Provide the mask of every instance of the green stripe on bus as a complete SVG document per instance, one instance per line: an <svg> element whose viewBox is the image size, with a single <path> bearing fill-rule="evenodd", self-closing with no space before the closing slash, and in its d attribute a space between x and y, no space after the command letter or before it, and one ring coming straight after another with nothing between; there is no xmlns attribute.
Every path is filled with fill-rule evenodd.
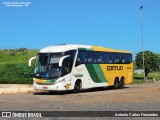
<svg viewBox="0 0 160 120"><path fill-rule="evenodd" d="M47 82L45 83L53 83L57 80L55 79L50 79L45 81Z"/></svg>
<svg viewBox="0 0 160 120"><path fill-rule="evenodd" d="M108 82L108 79L107 81L102 70L99 64L93 64L93 66L95 70L95 72L96 72L98 77L101 82Z"/></svg>
<svg viewBox="0 0 160 120"><path fill-rule="evenodd" d="M95 83L100 83L102 82L98 79L100 78L98 77L96 72L92 64L85 64L86 67L91 78Z"/></svg>

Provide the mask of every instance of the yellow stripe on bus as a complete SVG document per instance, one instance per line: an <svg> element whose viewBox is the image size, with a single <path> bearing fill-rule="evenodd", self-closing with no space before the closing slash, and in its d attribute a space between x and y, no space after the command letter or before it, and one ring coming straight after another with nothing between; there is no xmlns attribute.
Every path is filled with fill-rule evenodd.
<svg viewBox="0 0 160 120"><path fill-rule="evenodd" d="M98 46L93 46L91 47L94 51L98 51L111 52L117 52L128 53L132 53L129 51L121 50L117 50L109 48L106 48Z"/></svg>
<svg viewBox="0 0 160 120"><path fill-rule="evenodd" d="M44 80L40 79L34 78L34 81L37 83L46 83L46 80L42 79Z"/></svg>

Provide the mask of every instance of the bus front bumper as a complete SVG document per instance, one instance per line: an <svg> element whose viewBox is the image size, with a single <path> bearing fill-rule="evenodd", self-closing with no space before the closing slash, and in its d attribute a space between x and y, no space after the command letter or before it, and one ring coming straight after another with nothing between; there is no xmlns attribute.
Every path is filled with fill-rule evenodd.
<svg viewBox="0 0 160 120"><path fill-rule="evenodd" d="M51 85L40 85L34 82L33 83L34 90L42 90L55 91L62 91L66 90L66 88L64 84L63 83L59 83Z"/></svg>

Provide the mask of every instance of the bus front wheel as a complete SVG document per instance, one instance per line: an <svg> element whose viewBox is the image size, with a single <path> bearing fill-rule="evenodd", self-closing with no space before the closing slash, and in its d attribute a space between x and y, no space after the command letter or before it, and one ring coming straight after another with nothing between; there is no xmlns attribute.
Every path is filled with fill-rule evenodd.
<svg viewBox="0 0 160 120"><path fill-rule="evenodd" d="M79 93L80 91L81 86L81 82L80 81L76 81L74 88L74 93Z"/></svg>

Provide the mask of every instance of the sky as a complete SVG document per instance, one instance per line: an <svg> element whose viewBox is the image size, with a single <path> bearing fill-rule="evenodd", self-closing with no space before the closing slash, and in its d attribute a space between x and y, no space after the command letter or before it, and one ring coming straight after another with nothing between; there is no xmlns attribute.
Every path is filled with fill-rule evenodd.
<svg viewBox="0 0 160 120"><path fill-rule="evenodd" d="M142 26L143 40L144 50L150 50L157 53L160 53L160 6L160 0L0 0L0 49L7 48L19 48L24 47L30 49L40 49L49 46L59 44L75 44L92 45L101 46L109 48L132 51L134 55L142 50L142 44L140 14L140 5L144 6L141 12L142 14ZM13 2L10 4L14 5L16 1L17 2L28 2L28 6L7 6L7 2ZM22 3L20 3L20 5L25 5Z"/></svg>

